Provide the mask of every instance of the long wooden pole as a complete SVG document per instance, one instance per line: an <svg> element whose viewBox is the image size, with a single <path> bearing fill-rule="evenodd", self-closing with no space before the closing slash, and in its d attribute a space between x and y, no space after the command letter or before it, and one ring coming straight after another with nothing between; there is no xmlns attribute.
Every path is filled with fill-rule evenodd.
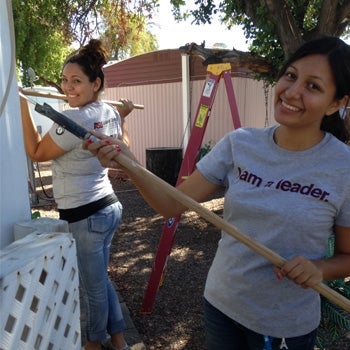
<svg viewBox="0 0 350 350"><path fill-rule="evenodd" d="M123 154L119 154L117 161L131 172L147 179L149 186L156 191L164 191L177 201L181 203L186 207L194 211L220 229L224 231L262 256L276 266L282 267L286 260L273 251L258 242L240 231L235 227L224 220L194 200L166 182ZM89 136L97 141L98 139L80 126L62 114L55 111L55 113L42 113L59 124L63 123L68 130L84 140ZM350 300L335 291L323 283L320 283L312 287L322 295L348 312L350 312Z"/></svg>
<svg viewBox="0 0 350 350"><path fill-rule="evenodd" d="M155 175L140 165L121 153L118 157L117 161L122 165L133 173L138 174L146 178L150 186L155 188L158 191L163 191L188 208L196 212L202 217L214 225L250 248L265 258L277 267L282 267L286 260L276 253L260 243L243 233L237 228L227 222L220 217L177 189ZM335 291L323 283L319 283L312 288L348 312L350 312L350 300Z"/></svg>
<svg viewBox="0 0 350 350"><path fill-rule="evenodd" d="M22 93L25 95L29 96L33 96L45 98L49 98L63 100L67 100L67 98L66 96L62 94L50 93L45 93L32 90L22 90ZM119 106L123 106L123 103L119 101L103 100L105 99L101 100L112 105ZM144 109L144 105L138 104L133 104L135 109Z"/></svg>

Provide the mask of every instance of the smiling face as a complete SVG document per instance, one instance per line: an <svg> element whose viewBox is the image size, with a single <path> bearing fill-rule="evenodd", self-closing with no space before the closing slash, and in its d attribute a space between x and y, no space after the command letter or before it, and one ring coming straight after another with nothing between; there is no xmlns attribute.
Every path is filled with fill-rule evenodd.
<svg viewBox="0 0 350 350"><path fill-rule="evenodd" d="M62 73L61 87L64 93L67 97L68 102L71 108L82 107L89 103L96 101L98 98L98 94L99 88L101 83L98 77L94 82L90 82L88 77L83 71L79 65L75 63L69 63L64 66Z"/></svg>
<svg viewBox="0 0 350 350"><path fill-rule="evenodd" d="M327 57L323 55L309 55L291 63L291 64L277 82L275 89L275 120L280 124L286 127L308 129L319 132L322 119L326 115L330 115L340 108L341 102L335 99L336 88L333 75Z"/></svg>

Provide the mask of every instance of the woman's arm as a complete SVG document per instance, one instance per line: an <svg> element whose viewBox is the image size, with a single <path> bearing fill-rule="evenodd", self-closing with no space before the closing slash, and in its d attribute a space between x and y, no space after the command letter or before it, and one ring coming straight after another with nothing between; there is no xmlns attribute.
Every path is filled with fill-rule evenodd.
<svg viewBox="0 0 350 350"><path fill-rule="evenodd" d="M123 105L121 106L116 106L117 109L121 118L121 124L122 134L120 138L118 138L124 142L124 143L130 147L130 139L126 123L126 117L131 113L134 108L134 106L133 102L127 99L120 99L119 101L123 103Z"/></svg>
<svg viewBox="0 0 350 350"><path fill-rule="evenodd" d="M96 136L104 138L102 140L94 143L84 142L83 147L88 149L97 156L101 164L105 167L114 168L116 167L122 169L128 175L143 197L154 209L166 218L178 216L188 208L175 200L172 196L158 188L157 183L151 181L138 172L133 172L121 166L118 162L118 155L121 152L132 160L137 162L136 158L124 143L112 138L105 138L100 134L94 133ZM201 202L207 199L209 195L217 190L219 186L210 182L196 169L190 176L176 188L196 201Z"/></svg>
<svg viewBox="0 0 350 350"><path fill-rule="evenodd" d="M323 271L323 280L333 280L341 278L350 277L350 227L334 226L334 236L335 240L334 245L334 255L327 259L323 259L316 262L317 266Z"/></svg>
<svg viewBox="0 0 350 350"><path fill-rule="evenodd" d="M129 172L130 179L131 179L145 200L160 214L167 218L178 216L188 208L176 201L174 197L165 192L160 190L156 183L151 185L148 180ZM220 187L210 182L196 169L192 174L179 185L177 189L199 203L204 201Z"/></svg>
<svg viewBox="0 0 350 350"><path fill-rule="evenodd" d="M27 98L20 93L20 97L21 117L22 121L24 142L27 155L34 161L42 162L54 159L64 154L66 152L56 144L48 133L42 138L37 129L31 114L31 111L29 107Z"/></svg>
<svg viewBox="0 0 350 350"><path fill-rule="evenodd" d="M130 139L126 124L125 117L121 117L121 124L122 134L119 139L125 143L129 148L130 146Z"/></svg>

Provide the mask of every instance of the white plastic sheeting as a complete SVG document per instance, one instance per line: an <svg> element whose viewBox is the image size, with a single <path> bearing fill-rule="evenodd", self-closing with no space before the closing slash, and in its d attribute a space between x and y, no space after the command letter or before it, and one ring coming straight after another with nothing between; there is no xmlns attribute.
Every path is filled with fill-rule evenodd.
<svg viewBox="0 0 350 350"><path fill-rule="evenodd" d="M27 162L24 149L17 82L15 72L15 52L11 0L0 0L0 107L0 212L0 249L4 248L14 240L13 231L13 227L14 223L31 219L30 207L28 191L27 174Z"/></svg>

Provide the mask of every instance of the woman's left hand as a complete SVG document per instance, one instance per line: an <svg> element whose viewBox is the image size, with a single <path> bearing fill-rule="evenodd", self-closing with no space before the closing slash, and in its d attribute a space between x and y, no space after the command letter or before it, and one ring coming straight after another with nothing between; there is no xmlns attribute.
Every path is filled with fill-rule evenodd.
<svg viewBox="0 0 350 350"><path fill-rule="evenodd" d="M277 267L274 268L274 271L278 279L285 277L293 281L297 284L304 288L312 287L322 282L323 278L322 270L319 269L315 263L308 259L302 256L297 256L292 259L286 262L281 268Z"/></svg>

